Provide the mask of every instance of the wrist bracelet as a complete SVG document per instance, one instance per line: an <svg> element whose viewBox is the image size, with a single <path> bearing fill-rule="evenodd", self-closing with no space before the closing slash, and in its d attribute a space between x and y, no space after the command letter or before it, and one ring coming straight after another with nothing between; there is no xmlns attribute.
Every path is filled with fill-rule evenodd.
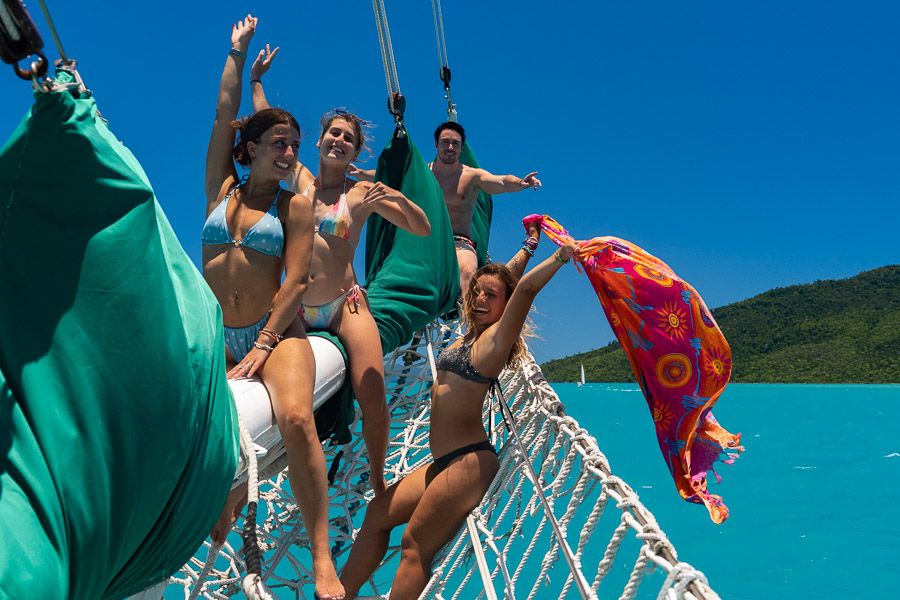
<svg viewBox="0 0 900 600"><path fill-rule="evenodd" d="M256 83L261 85L261 80L259 79L251 79L250 81L250 85Z"/></svg>
<svg viewBox="0 0 900 600"><path fill-rule="evenodd" d="M256 349L264 350L270 353L274 350L274 347L256 341L253 345Z"/></svg>
<svg viewBox="0 0 900 600"><path fill-rule="evenodd" d="M561 263L565 264L569 262L570 259L567 259L563 260L560 254L561 250L561 248L554 253L554 258Z"/></svg>
<svg viewBox="0 0 900 600"><path fill-rule="evenodd" d="M534 255L534 249L533 249L527 245L523 245L522 247L522 251L527 252L525 253L529 255L529 257L533 257Z"/></svg>
<svg viewBox="0 0 900 600"><path fill-rule="evenodd" d="M231 48L229 51L229 55L232 56L241 58L245 58L247 56L247 52L245 51L239 50L235 48Z"/></svg>
<svg viewBox="0 0 900 600"><path fill-rule="evenodd" d="M538 239L530 235L529 237L522 241L523 245L529 247L533 252L537 248L539 243Z"/></svg>
<svg viewBox="0 0 900 600"><path fill-rule="evenodd" d="M276 333L272 330L267 328L262 328L259 332L269 336L277 342L279 342L284 339L284 336Z"/></svg>

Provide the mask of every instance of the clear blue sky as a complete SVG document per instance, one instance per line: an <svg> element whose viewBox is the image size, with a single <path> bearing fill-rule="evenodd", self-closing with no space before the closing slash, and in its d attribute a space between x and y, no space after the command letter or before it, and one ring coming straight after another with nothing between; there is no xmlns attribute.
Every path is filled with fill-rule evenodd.
<svg viewBox="0 0 900 600"><path fill-rule="evenodd" d="M639 244L667 262L715 307L749 297L774 287L850 276L867 269L900 262L900 117L900 6L893 2L593 2L446 2L444 16L454 95L471 143L484 167L498 174L540 171L544 189L497 197L490 253L498 260L510 256L522 239L521 216L539 211L551 214L579 238L613 234ZM370 2L230 2L137 3L48 1L67 52L79 60L80 70L112 128L141 161L174 228L189 254L199 263L199 232L203 222L203 163L219 77L229 45L230 23L250 11L261 18L254 48L269 41L282 49L266 82L271 101L294 112L307 132L300 159L315 163L313 144L319 114L340 105L377 122L372 146L377 152L393 132ZM407 125L423 154L432 154L431 131L445 116L429 2L386 2L401 86L408 98ZM542 338L531 343L539 361L605 345L613 336L587 280L569 268L538 297L535 319ZM0 97L0 137L5 140L31 104L29 89L7 72ZM57 55L37 3L29 3L53 59ZM58 157L48 148L48 170ZM538 255L550 251L545 239Z"/></svg>

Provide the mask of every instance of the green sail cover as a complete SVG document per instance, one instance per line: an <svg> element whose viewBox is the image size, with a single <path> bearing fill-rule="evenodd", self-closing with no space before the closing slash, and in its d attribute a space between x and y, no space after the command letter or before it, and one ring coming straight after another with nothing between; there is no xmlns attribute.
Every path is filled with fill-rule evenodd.
<svg viewBox="0 0 900 600"><path fill-rule="evenodd" d="M317 433L320 441L331 440L332 445L342 445L350 442L353 434L351 428L355 418L355 409L353 392L349 374L349 359L346 349L337 336L328 331L307 331L309 337L320 337L334 344L341 354L344 360L345 374L342 386L314 412L314 416Z"/></svg>
<svg viewBox="0 0 900 600"><path fill-rule="evenodd" d="M371 311L379 328L384 354L388 353L410 340L412 333L452 307L459 293L459 275L449 218L440 188L418 150L407 135L396 132L379 157L376 179L402 192L424 210L431 224L431 236L419 237L398 229L377 215L371 216L367 224L366 251L366 285Z"/></svg>
<svg viewBox="0 0 900 600"><path fill-rule="evenodd" d="M479 191L473 213L472 222L472 236L477 246L476 250L479 268L488 262L488 250L493 207L492 196L482 191ZM474 153L468 143L464 143L460 158L460 163L478 169L479 165Z"/></svg>
<svg viewBox="0 0 900 600"><path fill-rule="evenodd" d="M0 153L0 461L0 598L122 598L163 579L185 563L213 526L234 477L238 452L236 417L226 380L222 323L219 305L176 239L139 164L100 119L93 99L75 99L68 93L37 94L35 105Z"/></svg>

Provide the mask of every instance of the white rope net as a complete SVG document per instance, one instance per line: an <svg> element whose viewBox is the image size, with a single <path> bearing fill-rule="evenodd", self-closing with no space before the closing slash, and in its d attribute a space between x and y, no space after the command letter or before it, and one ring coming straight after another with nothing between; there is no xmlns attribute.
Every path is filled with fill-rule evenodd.
<svg viewBox="0 0 900 600"><path fill-rule="evenodd" d="M433 575L421 597L443 599L600 597L717 600L702 573L681 561L649 511L625 482L613 475L594 438L565 413L562 403L530 356L521 367L501 374L502 389L516 419L516 428L546 497L545 505L521 466L523 457L504 425L498 410L485 409L485 423L492 419L493 440L500 459L500 469L483 501L435 561ZM410 344L385 358L385 371L392 422L386 477L390 483L431 460L428 444L431 375L430 356L459 335L454 324L436 322L417 334ZM263 579L277 598L312 598L314 587L307 539L289 487L285 469L259 484L259 541L263 559ZM368 466L361 434L344 446L326 449L326 459L332 467L330 538L338 570L343 565L372 494L368 485ZM245 566L239 551L240 520L208 569L203 568L212 545L209 539L169 582L166 597L170 598L178 585L186 598L227 598L239 593ZM395 532L385 559L361 594L386 595L399 560L400 531ZM260 474L261 480L285 465L280 460ZM566 539L564 544L554 534L554 524Z"/></svg>

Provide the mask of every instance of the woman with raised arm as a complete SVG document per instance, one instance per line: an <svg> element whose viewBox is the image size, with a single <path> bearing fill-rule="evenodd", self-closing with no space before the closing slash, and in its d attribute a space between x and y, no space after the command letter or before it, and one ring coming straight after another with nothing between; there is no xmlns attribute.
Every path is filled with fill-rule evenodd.
<svg viewBox="0 0 900 600"><path fill-rule="evenodd" d="M477 271L463 299L463 317L467 328L463 338L442 351L437 358L437 378L432 388L430 448L434 461L415 470L368 505L364 521L341 576L348 597L353 598L380 564L387 550L391 529L408 522L401 541L401 561L390 592L391 600L416 599L429 581L433 557L455 534L471 510L480 503L500 467L495 450L487 438L482 416L486 394L504 368L516 364L526 352L522 331L529 310L536 295L570 258L575 250L573 243L559 249L518 281L508 266L490 263ZM521 253L533 254L536 240L529 238ZM512 264L523 264L526 256Z"/></svg>
<svg viewBox="0 0 900 600"><path fill-rule="evenodd" d="M261 111L246 119L235 121L241 98L241 71L258 20L249 15L232 27L232 45L222 74L215 119L207 155L206 172L207 219L201 235L204 277L222 306L229 378L260 376L271 398L275 417L285 443L291 483L311 545L317 597L335 599L345 597L329 552L327 483L324 455L316 433L312 405L315 366L312 351L297 312L308 283L313 241L313 210L309 198L283 190L280 181L292 175L300 140L299 124L290 113L279 109ZM211 536L217 543L222 543L236 515L240 493L233 491ZM249 174L239 181L234 162L248 168ZM235 145L235 129L240 135Z"/></svg>
<svg viewBox="0 0 900 600"><path fill-rule="evenodd" d="M313 206L315 233L309 283L299 312L308 329L331 331L340 339L348 352L351 383L362 410L363 422L362 432L370 463L370 482L376 495L385 490L384 469L389 431L389 416L386 402L382 348L378 328L370 312L367 299L357 280L353 266L353 260L364 223L373 212L416 236L430 235L430 224L424 212L400 192L380 183L356 181L346 176L352 162L364 147L366 122L346 111L334 111L321 118L322 129L316 146L319 150L318 177L298 161L287 181L289 188L310 198ZM269 108L261 82L279 48L270 51L268 44L259 54L251 70L251 88L254 110L261 111Z"/></svg>

